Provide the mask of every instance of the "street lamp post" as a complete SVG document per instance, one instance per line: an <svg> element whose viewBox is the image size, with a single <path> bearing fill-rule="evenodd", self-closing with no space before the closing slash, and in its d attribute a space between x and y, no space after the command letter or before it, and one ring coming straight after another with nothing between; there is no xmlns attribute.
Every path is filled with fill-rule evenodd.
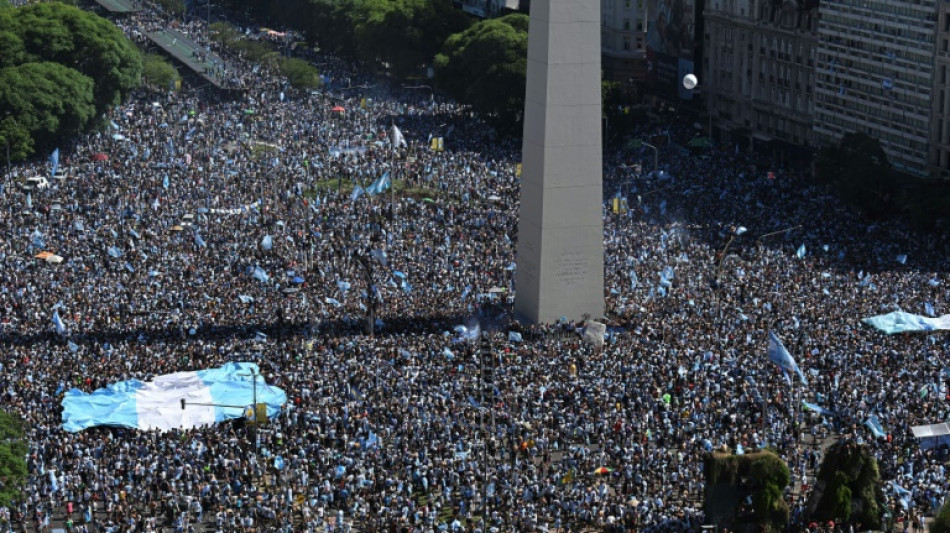
<svg viewBox="0 0 950 533"><path fill-rule="evenodd" d="M254 447L256 453L258 449L258 440L257 423L258 425L257 414L258 405L257 398L257 378L261 375L253 368L251 368L248 373L237 374L241 376L248 376L252 378L252 423Z"/></svg>
<svg viewBox="0 0 950 533"><path fill-rule="evenodd" d="M648 143L641 140L637 140L633 145L636 149L642 146L645 146L653 150L654 154L654 173L658 171L658 149L653 145Z"/></svg>

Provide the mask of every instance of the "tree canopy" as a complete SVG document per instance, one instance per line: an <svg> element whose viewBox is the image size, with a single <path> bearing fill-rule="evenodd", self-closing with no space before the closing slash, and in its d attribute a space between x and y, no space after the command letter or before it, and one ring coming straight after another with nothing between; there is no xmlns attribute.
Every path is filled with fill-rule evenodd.
<svg viewBox="0 0 950 533"><path fill-rule="evenodd" d="M20 498L21 494L20 490L28 474L26 462L27 447L23 439L23 432L21 422L18 418L4 411L0 411L0 506L9 506Z"/></svg>
<svg viewBox="0 0 950 533"><path fill-rule="evenodd" d="M92 13L57 2L44 2L8 9L0 9L0 85L8 89L0 95L0 117L11 117L0 129L4 142L11 141L11 157L25 158L34 150L45 150L61 139L77 134L93 124L96 118L117 104L141 82L142 59L139 51L114 24Z"/></svg>
<svg viewBox="0 0 950 533"><path fill-rule="evenodd" d="M181 78L177 69L162 56L157 54L146 54L143 59L143 72L142 76L145 83L161 88L166 88Z"/></svg>
<svg viewBox="0 0 950 533"><path fill-rule="evenodd" d="M877 140L863 133L849 133L844 135L837 145L827 147L821 151L817 162L820 179L835 186L842 196L863 210L868 215L874 217L884 216L893 212L894 174L885 152Z"/></svg>
<svg viewBox="0 0 950 533"><path fill-rule="evenodd" d="M950 533L950 500L948 500L940 509L929 528L930 533Z"/></svg>
<svg viewBox="0 0 950 533"><path fill-rule="evenodd" d="M826 453L817 478L825 483L823 491L816 491L813 496L817 500L812 518L820 521L831 520L845 520L851 522L860 522L863 529L877 529L880 525L880 508L876 494L876 488L879 482L879 469L874 456L866 446L841 441L833 445Z"/></svg>
<svg viewBox="0 0 950 533"><path fill-rule="evenodd" d="M450 36L435 61L437 79L439 87L458 100L470 104L492 122L503 127L516 128L521 122L524 103L527 59L528 16L521 14L511 14L500 18L480 21L464 31Z"/></svg>

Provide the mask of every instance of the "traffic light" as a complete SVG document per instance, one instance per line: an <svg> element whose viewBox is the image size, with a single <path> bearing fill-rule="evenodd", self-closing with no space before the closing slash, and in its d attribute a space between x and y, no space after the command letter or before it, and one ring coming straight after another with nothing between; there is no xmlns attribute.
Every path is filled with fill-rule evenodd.
<svg viewBox="0 0 950 533"><path fill-rule="evenodd" d="M181 402L181 406L182 410L185 410L186 406L186 400L187 399L183 398L179 401Z"/></svg>

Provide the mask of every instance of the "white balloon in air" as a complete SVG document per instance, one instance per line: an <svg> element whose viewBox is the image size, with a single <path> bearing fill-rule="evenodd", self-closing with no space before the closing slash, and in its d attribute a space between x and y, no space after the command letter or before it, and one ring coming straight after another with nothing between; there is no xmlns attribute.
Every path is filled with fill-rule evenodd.
<svg viewBox="0 0 950 533"><path fill-rule="evenodd" d="M683 79L683 86L689 90L694 89L698 85L698 81L697 77L693 74L687 74Z"/></svg>

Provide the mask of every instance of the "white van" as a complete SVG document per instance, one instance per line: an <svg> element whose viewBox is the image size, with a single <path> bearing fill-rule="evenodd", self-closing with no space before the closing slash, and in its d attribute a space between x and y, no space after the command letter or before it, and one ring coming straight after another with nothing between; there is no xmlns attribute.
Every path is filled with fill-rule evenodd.
<svg viewBox="0 0 950 533"><path fill-rule="evenodd" d="M27 190L34 190L45 189L49 187L49 181L45 177L39 176L27 177L22 187Z"/></svg>

